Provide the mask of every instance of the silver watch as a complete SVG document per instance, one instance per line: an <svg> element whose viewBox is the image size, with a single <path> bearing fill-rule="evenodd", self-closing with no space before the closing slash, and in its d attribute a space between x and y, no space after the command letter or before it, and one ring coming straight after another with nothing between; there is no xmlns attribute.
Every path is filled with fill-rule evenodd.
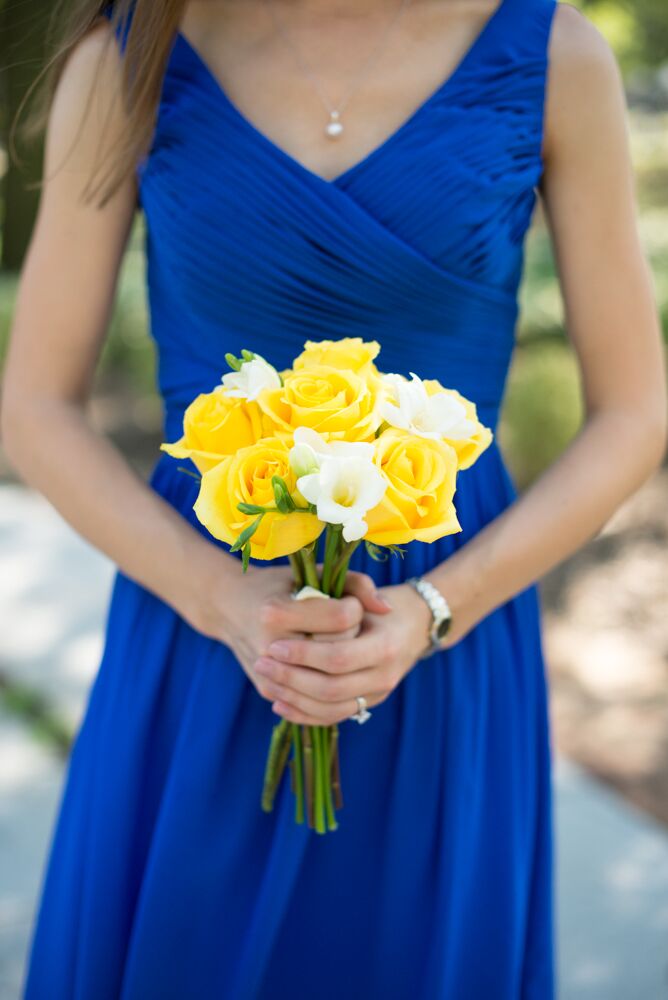
<svg viewBox="0 0 668 1000"><path fill-rule="evenodd" d="M432 614L432 623L428 633L429 645L419 658L426 658L437 650L442 649L442 641L449 629L452 621L452 613L447 601L438 589L431 583L422 577L410 577L406 581L416 590L429 606Z"/></svg>

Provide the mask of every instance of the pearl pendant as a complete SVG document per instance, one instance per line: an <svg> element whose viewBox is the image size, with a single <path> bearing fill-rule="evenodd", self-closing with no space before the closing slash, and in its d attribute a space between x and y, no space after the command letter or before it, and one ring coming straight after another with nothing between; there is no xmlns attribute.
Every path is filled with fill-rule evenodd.
<svg viewBox="0 0 668 1000"><path fill-rule="evenodd" d="M325 128L325 134L331 138L338 138L343 131L343 125L339 119L339 111L330 111L330 120Z"/></svg>

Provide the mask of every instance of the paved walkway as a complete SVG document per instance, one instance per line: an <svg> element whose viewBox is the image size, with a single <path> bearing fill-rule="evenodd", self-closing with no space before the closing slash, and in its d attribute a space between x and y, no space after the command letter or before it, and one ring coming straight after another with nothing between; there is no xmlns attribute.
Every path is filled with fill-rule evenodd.
<svg viewBox="0 0 668 1000"><path fill-rule="evenodd" d="M560 758L555 762L559 1000L661 1000L668 997L668 832L591 779L578 767ZM0 487L0 548L3 570L0 580L0 672L16 682L37 689L70 725L78 725L101 650L103 621L112 575L112 565L74 532L43 498L16 485ZM23 721L0 707L0 1000L17 1000L42 871L63 780L63 764Z"/></svg>

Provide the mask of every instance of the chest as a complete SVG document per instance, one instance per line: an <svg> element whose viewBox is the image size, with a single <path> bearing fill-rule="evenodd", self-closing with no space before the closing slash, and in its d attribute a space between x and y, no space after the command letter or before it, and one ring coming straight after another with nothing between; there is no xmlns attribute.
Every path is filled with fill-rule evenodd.
<svg viewBox="0 0 668 1000"><path fill-rule="evenodd" d="M299 4L286 5L268 0L246 3L216 4L214 19L210 10L205 16L187 7L178 44L189 49L192 60L199 62L202 75L260 132L313 173L333 181L380 146L438 92L457 81L493 39L507 0L404 0L372 4L366 9L308 11Z"/></svg>

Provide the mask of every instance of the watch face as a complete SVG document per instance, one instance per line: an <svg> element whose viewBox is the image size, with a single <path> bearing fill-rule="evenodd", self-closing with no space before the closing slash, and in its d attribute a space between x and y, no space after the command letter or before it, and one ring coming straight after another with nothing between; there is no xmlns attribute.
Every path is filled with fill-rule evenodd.
<svg viewBox="0 0 668 1000"><path fill-rule="evenodd" d="M452 619L449 617L444 619L440 622L436 628L436 635L439 640L444 638L448 631L449 630Z"/></svg>

